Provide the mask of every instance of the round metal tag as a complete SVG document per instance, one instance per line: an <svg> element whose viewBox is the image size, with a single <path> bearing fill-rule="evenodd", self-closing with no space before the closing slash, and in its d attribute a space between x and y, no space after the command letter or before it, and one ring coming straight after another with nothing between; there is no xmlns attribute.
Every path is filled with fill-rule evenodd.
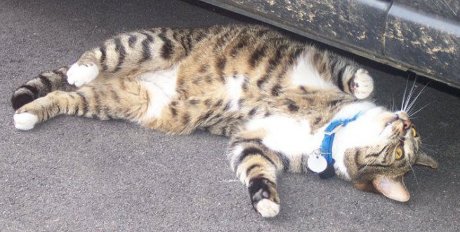
<svg viewBox="0 0 460 232"><path fill-rule="evenodd" d="M308 157L307 165L310 170L316 173L320 173L324 171L327 167L327 161L323 156L319 155L312 155Z"/></svg>

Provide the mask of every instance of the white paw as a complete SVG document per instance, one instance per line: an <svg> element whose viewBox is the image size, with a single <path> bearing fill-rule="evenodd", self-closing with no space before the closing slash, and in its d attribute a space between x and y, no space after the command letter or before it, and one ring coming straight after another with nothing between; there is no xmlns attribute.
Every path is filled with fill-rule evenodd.
<svg viewBox="0 0 460 232"><path fill-rule="evenodd" d="M29 130L33 128L38 121L38 117L36 115L29 113L25 112L27 113L16 113L14 116L14 124L17 129L22 130Z"/></svg>
<svg viewBox="0 0 460 232"><path fill-rule="evenodd" d="M350 84L350 88L353 93L354 96L359 99L363 99L369 97L373 91L374 87L373 79L372 78L365 69L360 69L356 71L354 78Z"/></svg>
<svg viewBox="0 0 460 232"><path fill-rule="evenodd" d="M67 82L72 85L79 87L92 81L98 76L99 72L98 66L93 63L88 64L80 65L78 63L74 63L67 72Z"/></svg>
<svg viewBox="0 0 460 232"><path fill-rule="evenodd" d="M268 199L261 199L255 206L256 210L264 217L272 217L276 216L279 212L280 209L280 205Z"/></svg>

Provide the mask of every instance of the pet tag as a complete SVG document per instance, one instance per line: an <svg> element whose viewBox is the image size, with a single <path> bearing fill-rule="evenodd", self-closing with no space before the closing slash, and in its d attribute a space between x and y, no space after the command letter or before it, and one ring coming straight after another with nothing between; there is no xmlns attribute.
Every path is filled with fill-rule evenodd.
<svg viewBox="0 0 460 232"><path fill-rule="evenodd" d="M309 156L307 163L308 168L312 171L316 173L320 173L324 171L327 167L327 162L325 158L321 155L318 155L317 154Z"/></svg>

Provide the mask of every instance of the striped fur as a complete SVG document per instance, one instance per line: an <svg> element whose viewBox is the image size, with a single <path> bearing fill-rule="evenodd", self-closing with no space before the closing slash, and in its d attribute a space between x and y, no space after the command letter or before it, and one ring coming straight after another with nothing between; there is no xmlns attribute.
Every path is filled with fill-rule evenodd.
<svg viewBox="0 0 460 232"><path fill-rule="evenodd" d="M203 129L215 134L231 137L228 157L232 167L238 177L248 188L253 207L264 217L276 217L280 208L276 177L280 171L305 172L305 158L318 147L318 141L326 124L338 116L359 110L366 111L377 107L372 103L360 100L370 97L373 89L372 79L366 71L350 61L328 51L322 51L310 45L295 41L278 32L260 26L217 26L209 28L191 29L156 28L121 34L104 42L101 46L85 52L74 65L41 74L17 89L12 96L12 106L16 110L15 121L17 129L31 129L35 125L62 114L104 119L124 119L136 122L146 127L172 134L188 134L197 129ZM356 169L358 162L353 159L364 148L347 148L336 169L346 179L362 178ZM405 174L407 166L401 169ZM412 154L419 150L413 149Z"/></svg>

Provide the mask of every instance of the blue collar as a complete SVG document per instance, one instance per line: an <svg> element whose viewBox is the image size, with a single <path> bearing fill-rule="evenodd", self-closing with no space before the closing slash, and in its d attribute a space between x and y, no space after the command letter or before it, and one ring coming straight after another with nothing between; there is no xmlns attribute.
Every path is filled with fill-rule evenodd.
<svg viewBox="0 0 460 232"><path fill-rule="evenodd" d="M338 119L331 122L326 128L324 132L324 137L320 148L320 152L322 156L326 159L327 163L327 168L323 172L319 173L319 176L324 179L327 178L333 177L335 174L335 170L333 164L334 166L335 161L332 156L332 148L334 140L335 134L335 129L340 126L344 127L349 123L356 120L359 116L362 113L357 114L351 118L347 119Z"/></svg>

